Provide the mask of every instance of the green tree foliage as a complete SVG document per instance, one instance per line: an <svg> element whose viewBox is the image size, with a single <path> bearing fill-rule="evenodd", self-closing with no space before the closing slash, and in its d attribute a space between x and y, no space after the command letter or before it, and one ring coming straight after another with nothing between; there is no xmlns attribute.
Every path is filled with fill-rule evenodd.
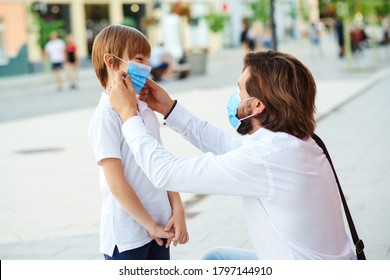
<svg viewBox="0 0 390 280"><path fill-rule="evenodd" d="M64 33L66 33L64 28L65 24L64 20L60 19L54 20L47 22L31 7L29 8L35 26L31 29L30 28L30 32L37 32L38 36L38 42L37 42L41 49L43 51L46 44L50 39L50 33L55 32L57 32L59 38L64 38L66 34Z"/></svg>
<svg viewBox="0 0 390 280"><path fill-rule="evenodd" d="M269 25L270 23L270 16L269 11L270 13L270 7L269 0L258 0L248 3L248 5L252 12L252 20L259 20L265 25Z"/></svg>
<svg viewBox="0 0 390 280"><path fill-rule="evenodd" d="M307 0L300 0L298 6L299 12L304 22L310 22L310 2L309 4Z"/></svg>
<svg viewBox="0 0 390 280"><path fill-rule="evenodd" d="M375 6L375 10L377 15L382 16L390 16L390 0L381 1L384 2L380 5Z"/></svg>
<svg viewBox="0 0 390 280"><path fill-rule="evenodd" d="M349 16L353 18L354 15L359 12L366 16L371 14L375 14L379 16L390 16L390 0L320 0L320 6L321 14L327 15L327 11L334 9L340 17L339 11L337 11L337 7L340 7L340 4L346 4L348 9Z"/></svg>
<svg viewBox="0 0 390 280"><path fill-rule="evenodd" d="M297 16L297 11L295 5L292 3L290 3L290 7L288 13L289 17L294 20L296 20Z"/></svg>
<svg viewBox="0 0 390 280"><path fill-rule="evenodd" d="M206 21L207 19L208 25L209 27L212 32L217 33L223 31L225 24L229 17L225 14L223 13L219 13L211 12L205 16Z"/></svg>

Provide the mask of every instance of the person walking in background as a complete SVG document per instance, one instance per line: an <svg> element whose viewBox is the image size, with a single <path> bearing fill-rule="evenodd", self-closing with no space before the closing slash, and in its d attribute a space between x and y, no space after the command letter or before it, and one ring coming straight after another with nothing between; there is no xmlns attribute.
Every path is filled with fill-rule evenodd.
<svg viewBox="0 0 390 280"><path fill-rule="evenodd" d="M257 46L256 45L257 41L256 40L256 31L254 27L253 23L252 23L248 30L247 34L246 35L247 45L248 47L248 51L253 51L255 50Z"/></svg>
<svg viewBox="0 0 390 280"><path fill-rule="evenodd" d="M246 53L248 48L247 39L247 35L249 28L250 25L248 19L243 19L242 24L242 29L240 35L240 42L243 47L245 51Z"/></svg>
<svg viewBox="0 0 390 280"><path fill-rule="evenodd" d="M112 108L109 101L109 93L113 84L114 74L123 71L131 73L133 82L137 87L136 94L142 94L142 89L150 72L148 64L151 48L148 40L141 32L134 28L120 25L110 25L102 30L95 39L92 50L92 61L95 72L103 89L99 103L92 117L88 132L89 139L99 170L99 183L102 196L102 211L100 237L100 249L106 260L121 259L128 259L149 260L154 259L165 260L170 259L169 246L171 242L183 244L188 241L184 210L179 193L156 189L137 164L121 132L122 121L120 117ZM155 139L160 143L160 124L155 114L144 101L138 101L138 112Z"/></svg>
<svg viewBox="0 0 390 280"><path fill-rule="evenodd" d="M320 57L323 55L322 51L320 35L319 26L319 25L320 24L312 22L310 26L309 37L310 35L311 51L311 55L314 59L316 57Z"/></svg>
<svg viewBox="0 0 390 280"><path fill-rule="evenodd" d="M352 53L356 53L363 52L364 49L368 46L367 41L368 43L368 37L364 29L363 25L359 24L355 24L355 25L350 32L351 45L351 49Z"/></svg>
<svg viewBox="0 0 390 280"><path fill-rule="evenodd" d="M51 64L51 66L55 76L56 85L58 90L62 90L62 86L61 71L63 64L65 60L65 45L64 41L58 38L58 36L57 32L54 32L50 33L50 38L49 42L45 45L44 50L44 54L45 58L48 58Z"/></svg>
<svg viewBox="0 0 390 280"><path fill-rule="evenodd" d="M341 19L337 19L335 24L335 28L339 50L338 54L340 58L344 57L345 53L344 38L344 36L343 23Z"/></svg>
<svg viewBox="0 0 390 280"><path fill-rule="evenodd" d="M79 62L77 56L77 48L71 36L72 35L67 35L66 40L65 54L66 60L66 72L68 81L71 89L75 89L77 87L78 79L78 72Z"/></svg>
<svg viewBox="0 0 390 280"><path fill-rule="evenodd" d="M154 80L159 81L163 79L172 79L175 71L175 63L174 59L164 47L162 42L161 44L157 44L152 48L149 63L152 68L151 73L153 76Z"/></svg>
<svg viewBox="0 0 390 280"><path fill-rule="evenodd" d="M253 38L253 30L251 30L251 24L249 20L250 19L243 19L242 24L242 30L240 36L240 41L243 47L245 53L250 52L248 51L253 51L255 47L255 42Z"/></svg>
<svg viewBox="0 0 390 280"><path fill-rule="evenodd" d="M265 50L271 50L272 46L272 38L271 29L269 27L265 27L263 33L263 45Z"/></svg>

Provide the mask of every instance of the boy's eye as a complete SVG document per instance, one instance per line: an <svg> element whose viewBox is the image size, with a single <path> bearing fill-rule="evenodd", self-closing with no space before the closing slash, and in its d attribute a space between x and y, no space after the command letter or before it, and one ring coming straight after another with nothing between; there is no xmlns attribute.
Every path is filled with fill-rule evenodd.
<svg viewBox="0 0 390 280"><path fill-rule="evenodd" d="M148 63L148 59L142 57L140 58L135 58L137 62L144 64L147 64Z"/></svg>

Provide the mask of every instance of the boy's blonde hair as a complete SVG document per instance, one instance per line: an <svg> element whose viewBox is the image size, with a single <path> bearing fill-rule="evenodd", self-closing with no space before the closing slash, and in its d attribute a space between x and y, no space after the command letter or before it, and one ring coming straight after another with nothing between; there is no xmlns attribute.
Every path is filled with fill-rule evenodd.
<svg viewBox="0 0 390 280"><path fill-rule="evenodd" d="M137 29L121 25L111 25L104 28L96 37L93 44L92 53L92 62L96 75L104 89L107 86L108 74L105 63L103 58L106 53L114 55L121 58L127 52L129 59L130 59L139 54L149 57L151 52L151 46L146 36L139 31ZM117 69L121 61L113 56L113 68Z"/></svg>

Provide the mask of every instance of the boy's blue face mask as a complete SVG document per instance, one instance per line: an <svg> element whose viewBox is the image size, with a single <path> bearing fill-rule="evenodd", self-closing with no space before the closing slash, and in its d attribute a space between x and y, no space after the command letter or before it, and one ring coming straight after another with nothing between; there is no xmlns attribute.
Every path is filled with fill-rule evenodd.
<svg viewBox="0 0 390 280"><path fill-rule="evenodd" d="M146 65L132 61L130 61L126 62L126 61L114 55L113 56L122 61L128 64L127 74L129 74L130 75L132 84L136 94L138 94L144 86L149 76L151 71L151 67L148 65Z"/></svg>

